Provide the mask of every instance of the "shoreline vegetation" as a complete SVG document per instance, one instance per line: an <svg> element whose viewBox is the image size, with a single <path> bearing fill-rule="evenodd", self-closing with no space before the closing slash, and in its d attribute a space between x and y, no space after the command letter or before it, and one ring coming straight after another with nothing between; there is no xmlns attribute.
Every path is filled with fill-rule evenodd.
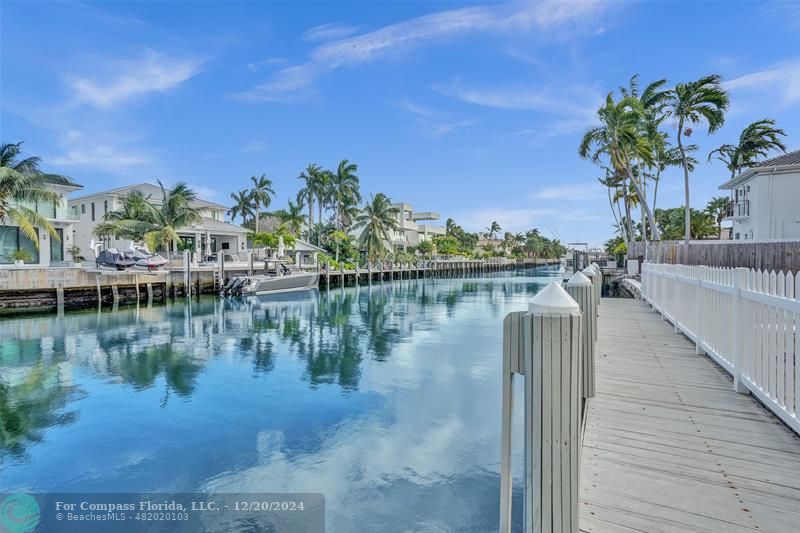
<svg viewBox="0 0 800 533"><path fill-rule="evenodd" d="M598 126L590 128L584 135L578 148L579 156L596 164L605 174L597 180L607 191L608 201L614 220L615 235L605 243L606 252L615 255L624 254L631 242L645 240L682 240L688 244L691 239L722 238L722 222L726 215L729 201L726 197L712 197L702 211L690 206L690 178L698 163L694 155L700 150L696 144L688 144L695 127L706 126L708 135L715 133L724 123L729 104L729 97L720 75L714 74L668 88L668 79L658 79L639 89L639 75L634 74L627 85L609 93L597 112ZM706 162L716 159L722 162L733 178L775 150L787 152L782 139L786 134L772 118L764 118L751 123L742 131L736 144L724 144L708 153ZM685 202L682 206L666 209L657 207L659 185L665 171L670 168L682 169ZM670 141L673 128L675 144ZM639 208L638 223L635 211Z"/></svg>

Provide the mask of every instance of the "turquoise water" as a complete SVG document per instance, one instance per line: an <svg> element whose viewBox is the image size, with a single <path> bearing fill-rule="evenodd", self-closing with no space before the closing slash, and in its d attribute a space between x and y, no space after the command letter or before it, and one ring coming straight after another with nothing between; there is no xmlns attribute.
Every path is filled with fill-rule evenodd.
<svg viewBox="0 0 800 533"><path fill-rule="evenodd" d="M499 428L502 319L509 311L525 309L527 301L558 273L541 269L537 273L505 273L483 278L408 280L365 287L244 300L180 299L165 306L0 320L0 492L23 490L41 492L322 492L326 498L327 531L496 531L499 499Z"/></svg>

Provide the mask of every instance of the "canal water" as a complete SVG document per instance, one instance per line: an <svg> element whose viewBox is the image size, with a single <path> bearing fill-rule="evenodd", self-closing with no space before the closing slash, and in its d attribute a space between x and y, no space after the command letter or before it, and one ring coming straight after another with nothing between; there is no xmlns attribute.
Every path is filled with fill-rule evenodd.
<svg viewBox="0 0 800 533"><path fill-rule="evenodd" d="M161 306L0 319L0 492L319 492L325 495L327 531L488 531L497 530L499 495L501 345L503 316L511 311L524 309L532 296L560 274L552 269L495 274L480 278L403 280L350 288L243 300L183 299ZM521 449L513 458L517 477L521 474ZM520 523L521 499L515 495L515 522Z"/></svg>

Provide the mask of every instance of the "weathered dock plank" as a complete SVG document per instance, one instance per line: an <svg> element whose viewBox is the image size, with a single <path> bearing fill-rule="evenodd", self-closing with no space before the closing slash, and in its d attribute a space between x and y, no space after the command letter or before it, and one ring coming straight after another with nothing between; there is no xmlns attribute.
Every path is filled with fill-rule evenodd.
<svg viewBox="0 0 800 533"><path fill-rule="evenodd" d="M648 306L637 300L603 299L596 352L596 397L590 400L581 458L581 532L643 531L648 532L734 532L755 531L784 532L800 530L800 438L751 396L733 392L731 378L708 357L694 354L694 346Z"/></svg>

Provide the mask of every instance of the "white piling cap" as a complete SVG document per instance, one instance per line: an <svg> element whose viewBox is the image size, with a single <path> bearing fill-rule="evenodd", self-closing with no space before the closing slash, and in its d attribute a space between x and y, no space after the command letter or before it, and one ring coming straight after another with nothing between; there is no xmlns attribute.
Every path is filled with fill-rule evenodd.
<svg viewBox="0 0 800 533"><path fill-rule="evenodd" d="M567 281L567 286L591 286L591 280L585 275L581 272L577 272Z"/></svg>
<svg viewBox="0 0 800 533"><path fill-rule="evenodd" d="M593 262L589 265L595 268L597 270L601 269L600 268L599 264L597 262Z"/></svg>
<svg viewBox="0 0 800 533"><path fill-rule="evenodd" d="M567 315L579 312L579 306L575 300L564 290L558 282L552 282L541 291L530 301L528 311L530 314L547 315Z"/></svg>
<svg viewBox="0 0 800 533"><path fill-rule="evenodd" d="M597 273L594 268L590 266L585 267L581 272L585 275L589 277L594 277Z"/></svg>

